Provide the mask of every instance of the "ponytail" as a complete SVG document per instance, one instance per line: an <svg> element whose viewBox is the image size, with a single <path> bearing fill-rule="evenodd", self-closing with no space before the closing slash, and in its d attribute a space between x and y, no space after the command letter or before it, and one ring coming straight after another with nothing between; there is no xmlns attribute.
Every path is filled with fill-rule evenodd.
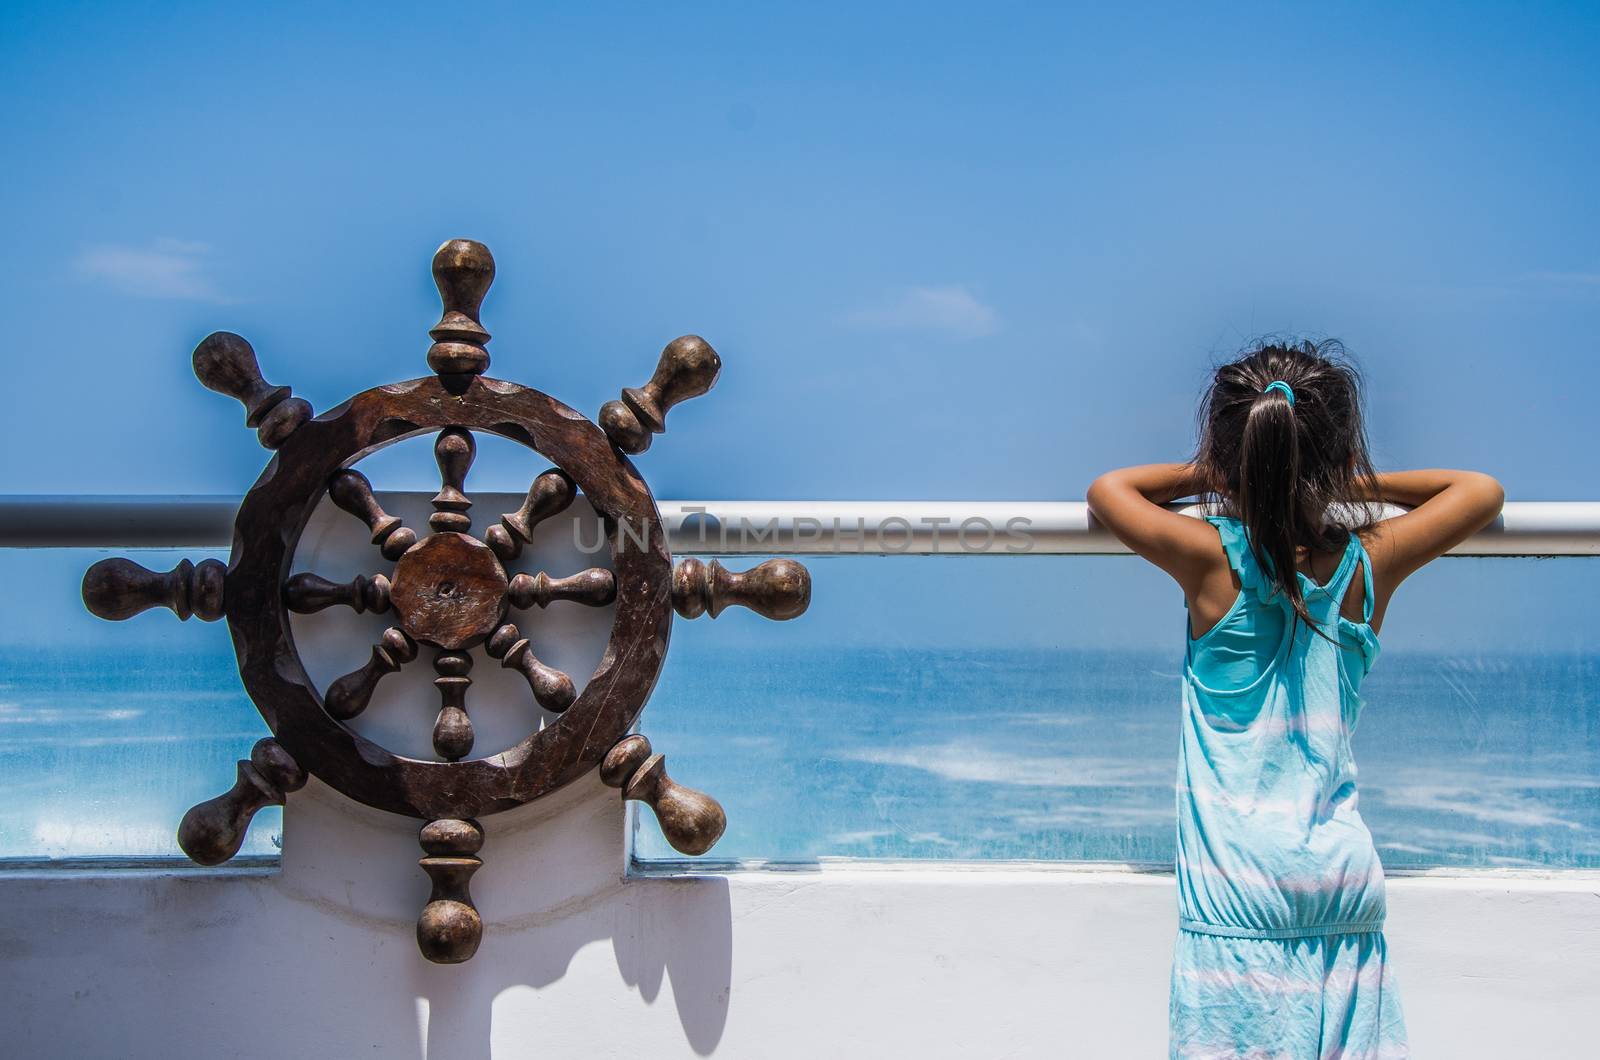
<svg viewBox="0 0 1600 1060"><path fill-rule="evenodd" d="M1284 383L1276 382L1257 395L1246 416L1239 448L1238 505L1253 555L1300 618L1315 628L1316 624L1307 608L1297 574L1297 544L1321 537L1320 519L1312 523L1303 507L1299 485L1301 481L1301 445L1294 412L1292 393Z"/></svg>

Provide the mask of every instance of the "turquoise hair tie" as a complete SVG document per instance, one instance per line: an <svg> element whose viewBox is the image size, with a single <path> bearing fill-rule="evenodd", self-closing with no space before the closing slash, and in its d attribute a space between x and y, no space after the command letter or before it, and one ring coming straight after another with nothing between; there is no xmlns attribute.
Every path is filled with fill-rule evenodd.
<svg viewBox="0 0 1600 1060"><path fill-rule="evenodd" d="M1295 404L1296 399L1293 391L1287 382L1280 380L1274 380L1264 387L1262 393L1277 390L1283 394L1292 408Z"/></svg>

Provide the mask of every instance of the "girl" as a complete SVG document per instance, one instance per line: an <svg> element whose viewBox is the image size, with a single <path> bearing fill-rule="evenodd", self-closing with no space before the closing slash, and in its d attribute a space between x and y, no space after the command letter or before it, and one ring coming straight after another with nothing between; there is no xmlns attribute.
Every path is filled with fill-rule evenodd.
<svg viewBox="0 0 1600 1060"><path fill-rule="evenodd" d="M1192 463L1130 467L1100 476L1087 493L1092 514L1132 550L1173 576L1184 592L1188 622L1177 796L1178 935L1169 989L1171 1057L1382 1060L1409 1056L1403 1017L1382 931L1385 912L1384 871L1359 812L1351 738L1362 703L1357 690L1378 656L1378 632L1394 590L1406 577L1494 520L1504 495L1495 479L1475 472L1435 470L1375 474L1370 464L1359 405L1361 380L1336 343L1264 344L1216 371L1203 405L1199 449ZM1197 520L1165 509L1165 502L1205 495L1221 513ZM1376 500L1412 507L1407 513L1379 521Z"/></svg>

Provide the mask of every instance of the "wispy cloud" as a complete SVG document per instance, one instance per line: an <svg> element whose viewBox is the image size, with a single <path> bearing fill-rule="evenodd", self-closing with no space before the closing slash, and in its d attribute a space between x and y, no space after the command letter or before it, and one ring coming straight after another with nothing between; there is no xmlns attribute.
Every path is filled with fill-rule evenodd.
<svg viewBox="0 0 1600 1060"><path fill-rule="evenodd" d="M145 247L111 244L91 246L80 254L75 263L79 273L87 278L105 283L122 293L139 297L224 303L231 301L218 290L208 272L210 248L206 243L168 239L159 239Z"/></svg>
<svg viewBox="0 0 1600 1060"><path fill-rule="evenodd" d="M927 333L956 338L977 338L995 333L1000 325L995 310L978 299L963 285L910 287L893 293L879 303L854 310L845 316L845 323L851 326L875 330Z"/></svg>

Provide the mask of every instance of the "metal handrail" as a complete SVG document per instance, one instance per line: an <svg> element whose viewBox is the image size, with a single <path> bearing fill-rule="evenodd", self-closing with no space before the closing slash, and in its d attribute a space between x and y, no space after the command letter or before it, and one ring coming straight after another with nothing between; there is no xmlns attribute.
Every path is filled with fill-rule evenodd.
<svg viewBox="0 0 1600 1060"><path fill-rule="evenodd" d="M1125 554L1128 550L1093 519L1084 501L840 501L664 500L657 502L674 553L811 555L830 554ZM0 547L230 547L238 498L230 496L0 496ZM1509 502L1493 524L1452 551L1455 556L1533 556L1600 555L1600 501ZM476 494L477 511L516 510L522 497L507 493ZM427 499L426 492L380 494L387 505ZM1174 510L1200 515L1200 507L1173 505Z"/></svg>

